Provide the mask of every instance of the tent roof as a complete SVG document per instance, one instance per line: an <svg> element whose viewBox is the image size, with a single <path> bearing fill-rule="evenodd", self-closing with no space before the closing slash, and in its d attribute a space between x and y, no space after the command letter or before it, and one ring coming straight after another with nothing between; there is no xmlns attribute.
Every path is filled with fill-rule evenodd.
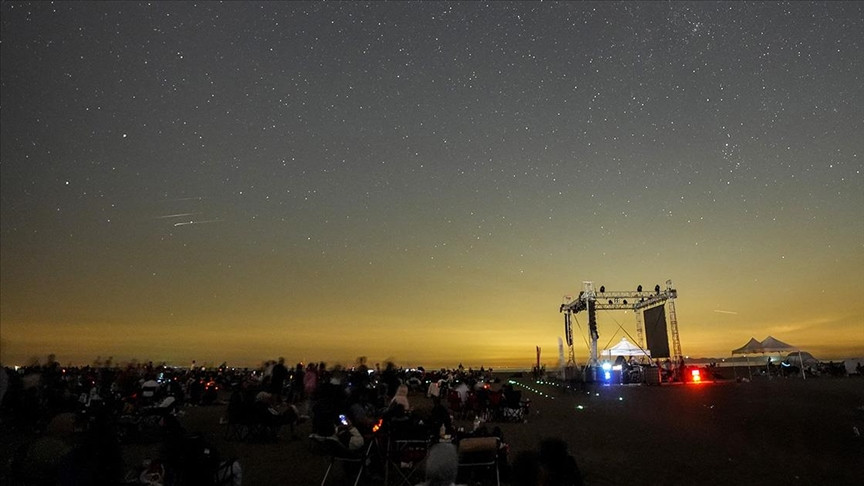
<svg viewBox="0 0 864 486"><path fill-rule="evenodd" d="M761 352L761 343L754 338L750 337L752 338L743 346L732 351L732 355L739 354L752 354Z"/></svg>
<svg viewBox="0 0 864 486"><path fill-rule="evenodd" d="M755 340L755 338L751 338L749 342L742 347L732 351L732 355L739 354L745 355L748 354L758 354L797 351L798 348L778 340L772 336L768 336L761 342Z"/></svg>
<svg viewBox="0 0 864 486"><path fill-rule="evenodd" d="M646 356L650 357L650 351L646 350L643 350L638 346L629 342L625 337L616 345L610 348L603 350L602 354L608 356Z"/></svg>
<svg viewBox="0 0 864 486"><path fill-rule="evenodd" d="M762 352L778 352L793 351L797 350L797 348L776 339L771 336L769 336L761 342Z"/></svg>

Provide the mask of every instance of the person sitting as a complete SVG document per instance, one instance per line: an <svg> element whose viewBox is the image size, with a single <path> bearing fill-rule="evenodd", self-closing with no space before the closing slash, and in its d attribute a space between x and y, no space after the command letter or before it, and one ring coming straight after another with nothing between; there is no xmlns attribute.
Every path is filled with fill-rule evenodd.
<svg viewBox="0 0 864 486"><path fill-rule="evenodd" d="M417 486L455 486L455 482L458 474L458 454L455 446L450 443L437 443L430 448L426 459L426 481Z"/></svg>
<svg viewBox="0 0 864 486"><path fill-rule="evenodd" d="M430 425L432 435L441 438L454 434L454 430L450 413L442 403L440 397L433 397L433 407L430 414Z"/></svg>
<svg viewBox="0 0 864 486"><path fill-rule="evenodd" d="M264 438L275 439L278 435L280 427L284 425L288 425L290 429L291 438L296 438L294 426L299 423L299 415L295 406L280 403L276 395L261 390L256 396L255 401L252 406L252 422L264 426L261 432L263 432Z"/></svg>
<svg viewBox="0 0 864 486"><path fill-rule="evenodd" d="M406 412L411 410L407 395L408 395L408 386L404 385L399 385L394 396L389 403L388 407L392 407L397 404L402 406Z"/></svg>
<svg viewBox="0 0 864 486"><path fill-rule="evenodd" d="M537 451L525 451L520 453L514 461L512 471L512 486L583 486L583 480L580 471L574 457L568 453L566 441L555 438L541 440Z"/></svg>
<svg viewBox="0 0 864 486"><path fill-rule="evenodd" d="M348 407L348 416L353 424L359 429L362 434L367 435L371 433L373 427L378 420L378 415L374 406L370 400L370 391L366 388L361 388L354 394L353 399Z"/></svg>
<svg viewBox="0 0 864 486"><path fill-rule="evenodd" d="M349 451L354 452L358 451L363 448L365 441L361 433L346 416L345 420L336 425L335 436L338 441Z"/></svg>

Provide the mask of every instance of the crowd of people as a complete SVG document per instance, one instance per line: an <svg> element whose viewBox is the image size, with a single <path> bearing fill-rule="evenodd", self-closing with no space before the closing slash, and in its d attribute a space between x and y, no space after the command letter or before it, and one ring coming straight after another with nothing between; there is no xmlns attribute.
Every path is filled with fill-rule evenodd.
<svg viewBox="0 0 864 486"><path fill-rule="evenodd" d="M430 470L430 485L447 478L453 468L434 458L437 450L444 450L469 437L495 437L500 445L500 464L509 476L509 450L500 427L488 428L483 422L494 419L467 405L489 403L491 396L519 398L510 385L496 379L491 368L467 369L461 366L451 369L401 368L392 363L369 365L361 358L352 367L328 366L322 362L287 366L283 358L265 362L258 368L206 367L194 365L182 368L150 363L72 367L63 367L52 355L45 364L3 369L0 378L0 407L3 426L38 438L38 444L25 444L16 451L12 475L43 478L46 484L59 477L89 484L116 484L123 473L119 447L124 440L136 440L123 425L134 424L139 434L144 421L128 422L129 417L156 417L157 439L166 442L166 457L184 457L178 453L189 439L179 420L185 408L227 402L225 423L239 420L243 414L256 414L256 420L272 425L271 432L285 425L292 426L291 435L295 439L293 425L309 420L313 436L331 438L349 453L368 451L371 443L401 435L424 439L441 446L430 450L428 464L441 466ZM575 484L579 483L540 483L527 479L550 467L553 447L547 445L514 461L514 484ZM381 446L373 459L369 474L381 473L386 461L386 446ZM47 444L52 444L56 452L50 464L33 460ZM410 396L425 395L433 405L419 410L413 408ZM456 427L456 419L469 419L468 412L473 413L474 426ZM276 440L276 432L261 439Z"/></svg>

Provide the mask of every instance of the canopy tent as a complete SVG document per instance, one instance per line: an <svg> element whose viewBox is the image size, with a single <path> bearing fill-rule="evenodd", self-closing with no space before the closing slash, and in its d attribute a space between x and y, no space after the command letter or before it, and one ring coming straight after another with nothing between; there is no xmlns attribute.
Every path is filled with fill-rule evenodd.
<svg viewBox="0 0 864 486"><path fill-rule="evenodd" d="M743 346L732 351L732 355L740 354L742 355L755 354L761 352L761 343L754 338L750 337L752 338Z"/></svg>
<svg viewBox="0 0 864 486"><path fill-rule="evenodd" d="M798 351L798 349L790 345L776 339L771 336L769 336L761 342L762 352L765 353L782 353L787 352Z"/></svg>
<svg viewBox="0 0 864 486"><path fill-rule="evenodd" d="M752 338L743 346L732 351L733 355L737 354L744 355L748 358L748 373L749 371L749 354L786 353L794 351L799 351L797 347L792 346L777 339L772 336L769 336L760 342ZM803 361L801 364L802 379L805 377L803 370Z"/></svg>
<svg viewBox="0 0 864 486"><path fill-rule="evenodd" d="M637 345L630 343L624 336L619 343L612 347L602 351L602 356L608 357L610 358L614 356L637 356L650 358L650 350L644 350Z"/></svg>

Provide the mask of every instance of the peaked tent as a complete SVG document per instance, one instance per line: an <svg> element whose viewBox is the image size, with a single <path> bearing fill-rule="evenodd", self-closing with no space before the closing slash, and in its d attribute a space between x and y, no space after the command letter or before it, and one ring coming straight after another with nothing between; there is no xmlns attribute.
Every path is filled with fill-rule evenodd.
<svg viewBox="0 0 864 486"><path fill-rule="evenodd" d="M804 362L799 349L781 341L771 336L768 336L761 342L763 353L787 353L795 351L799 351L798 357L802 379L806 379L806 376L804 372Z"/></svg>
<svg viewBox="0 0 864 486"><path fill-rule="evenodd" d="M743 346L731 351L732 355L740 354L743 355L761 353L761 343L754 338L750 337L752 338Z"/></svg>
<svg viewBox="0 0 864 486"><path fill-rule="evenodd" d="M610 348L603 350L602 355L607 357L620 356L643 356L650 359L650 350L644 350L637 345L630 343L624 336L618 344Z"/></svg>
<svg viewBox="0 0 864 486"><path fill-rule="evenodd" d="M755 338L751 338L745 346L732 351L732 355L741 354L748 358L748 373L749 371L749 354L781 353L795 351L799 351L798 349L771 336L769 336L760 342L755 340ZM802 361L801 366L802 378L806 378L804 374Z"/></svg>
<svg viewBox="0 0 864 486"><path fill-rule="evenodd" d="M749 354L757 354L761 352L761 342L752 337L744 346L731 351L733 356L737 354L744 355L747 360L747 366L749 379L752 380L752 373L750 368L749 359Z"/></svg>
<svg viewBox="0 0 864 486"><path fill-rule="evenodd" d="M762 353L780 353L785 352L798 351L798 349L781 341L771 336L769 336L761 342Z"/></svg>

